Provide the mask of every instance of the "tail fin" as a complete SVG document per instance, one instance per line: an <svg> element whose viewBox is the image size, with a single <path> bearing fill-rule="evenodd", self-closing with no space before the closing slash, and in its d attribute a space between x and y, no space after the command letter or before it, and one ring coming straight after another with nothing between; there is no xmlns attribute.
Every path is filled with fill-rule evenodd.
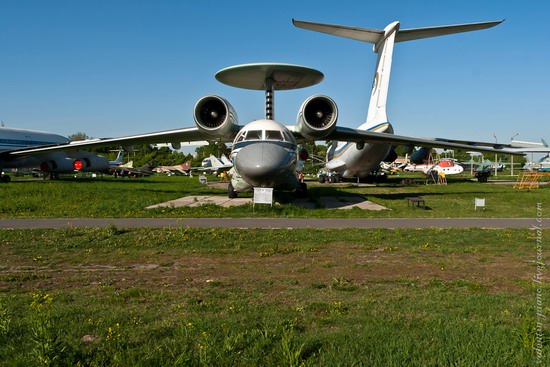
<svg viewBox="0 0 550 367"><path fill-rule="evenodd" d="M503 22L503 20L499 21L444 26L410 29L400 30L400 22L392 22L383 30L371 29L301 21L293 19L293 24L297 27L314 31L352 39L373 44L373 51L378 54L378 58L366 123L361 126L362 129L372 129L376 127L385 125L389 127L386 107L392 61L393 47L395 42L400 42L472 31L493 27Z"/></svg>

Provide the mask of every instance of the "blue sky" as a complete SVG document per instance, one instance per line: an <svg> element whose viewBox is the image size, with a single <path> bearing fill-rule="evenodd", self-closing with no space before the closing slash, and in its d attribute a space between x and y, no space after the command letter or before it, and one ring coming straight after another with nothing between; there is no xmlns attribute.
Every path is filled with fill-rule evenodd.
<svg viewBox="0 0 550 367"><path fill-rule="evenodd" d="M320 93L332 97L339 106L339 125L355 127L365 120L376 57L369 44L302 30L291 25L291 18L380 29L397 19L403 28L408 28L507 19L504 23L489 30L397 44L394 54L388 109L390 119L397 134L485 140L505 142L519 132L517 139L538 141L541 137L550 140L550 31L547 24L550 13L550 3L546 1L326 1L136 1L52 1L0 0L0 118L6 126L46 130L66 135L80 131L94 137L107 137L193 126L192 110L196 100L207 94L221 94L236 108L241 124L264 116L263 93L224 86L214 79L215 72L228 66L256 62L284 62L309 66L324 72L325 80L316 87L277 93L275 118L286 124L294 124L298 107L309 95Z"/></svg>

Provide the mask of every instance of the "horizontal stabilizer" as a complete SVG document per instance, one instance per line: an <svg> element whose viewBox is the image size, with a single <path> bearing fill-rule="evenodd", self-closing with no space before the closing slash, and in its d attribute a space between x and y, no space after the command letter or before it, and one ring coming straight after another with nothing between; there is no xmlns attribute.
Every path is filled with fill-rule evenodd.
<svg viewBox="0 0 550 367"><path fill-rule="evenodd" d="M301 21L293 19L293 24L297 27L305 29L333 35L375 44L382 40L385 34L384 30L373 29L345 26L310 22ZM498 21L442 26L398 30L396 35L395 42L402 42L406 41L447 35L484 29L493 27L503 22L504 20Z"/></svg>

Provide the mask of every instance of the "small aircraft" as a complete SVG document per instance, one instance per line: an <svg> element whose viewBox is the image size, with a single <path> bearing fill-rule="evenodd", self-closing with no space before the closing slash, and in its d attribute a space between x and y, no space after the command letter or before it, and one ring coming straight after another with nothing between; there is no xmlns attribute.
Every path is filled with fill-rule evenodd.
<svg viewBox="0 0 550 367"><path fill-rule="evenodd" d="M133 161L130 161L125 164L116 165L110 166L109 173L116 177L132 177L134 178L151 176L154 172L150 164L146 164L140 167L133 167Z"/></svg>
<svg viewBox="0 0 550 367"><path fill-rule="evenodd" d="M6 168L38 168L42 171L49 174L51 178L57 178L60 173L71 173L77 171L82 171L86 172L95 171L108 171L109 167L109 162L107 158L76 148L71 148L75 142L69 142L69 139L60 135L47 132L24 129L9 128L1 126L0 129L0 171ZM46 152L39 154L19 154L16 152L24 152L35 147L48 146L52 145L63 145L67 148L61 151L56 151ZM10 176L2 174L0 182L10 182Z"/></svg>
<svg viewBox="0 0 550 367"><path fill-rule="evenodd" d="M223 172L229 171L233 166L233 164L224 153L220 158L218 158L211 154L208 158L203 159L201 167L192 167L191 170L203 171L204 172L209 172L217 176Z"/></svg>
<svg viewBox="0 0 550 367"><path fill-rule="evenodd" d="M159 173L163 173L169 176L178 175L188 175L191 168L190 162L186 162L184 163L179 165L165 166L158 166L153 169L154 172Z"/></svg>
<svg viewBox="0 0 550 367"><path fill-rule="evenodd" d="M356 39L374 44L374 51L379 54L373 86L367 121L356 129L337 126L338 110L336 103L326 95L313 95L305 100L298 111L296 124L287 126L275 120L274 93L278 90L290 90L312 86L322 81L325 75L317 70L304 66L280 63L261 63L232 66L218 71L215 76L219 82L238 88L265 91L265 118L252 121L244 125L239 124L236 112L227 100L214 94L200 98L195 105L193 113L196 126L173 130L69 144L63 141L53 145L5 152L2 157L12 160L30 156L60 152L73 148L83 149L100 146L125 146L134 144L171 143L176 150L181 142L204 141L232 142L231 159L233 166L230 171L231 179L228 185L228 196L232 198L243 192L259 187L283 190L295 190L299 194L304 194L307 187L297 174L310 154L298 144L303 141L330 140L342 142L334 145L329 153L328 168L342 171L344 176L358 176L365 175L378 168L380 164L389 154L393 145L398 145L460 149L473 149L471 145L394 135L392 126L387 119L386 106L392 55L394 42L405 41L483 29L499 25L501 21L437 27L401 30L399 21L392 23L383 30L375 30L305 22L293 20L294 24L299 27ZM479 146L476 150L491 152L508 153L504 148Z"/></svg>
<svg viewBox="0 0 550 367"><path fill-rule="evenodd" d="M446 175L460 174L464 171L464 167L456 163L456 160L448 158L450 159L442 159L437 161L433 163L423 164L408 164L404 169L404 171L413 172L421 172L424 174L428 174L432 171L438 172L442 172Z"/></svg>

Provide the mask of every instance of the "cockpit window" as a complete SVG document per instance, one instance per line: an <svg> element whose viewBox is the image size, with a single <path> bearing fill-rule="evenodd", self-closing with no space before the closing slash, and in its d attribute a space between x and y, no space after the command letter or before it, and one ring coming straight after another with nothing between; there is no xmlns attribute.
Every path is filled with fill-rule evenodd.
<svg viewBox="0 0 550 367"><path fill-rule="evenodd" d="M260 130L249 130L246 135L246 139L247 141L254 140L261 140L262 138L262 131Z"/></svg>
<svg viewBox="0 0 550 367"><path fill-rule="evenodd" d="M294 137L291 132L287 131L288 130L283 130L284 140L290 142L295 142Z"/></svg>
<svg viewBox="0 0 550 367"><path fill-rule="evenodd" d="M239 142L244 140L245 134L244 130L243 132L242 130L235 139L235 142Z"/></svg>
<svg viewBox="0 0 550 367"><path fill-rule="evenodd" d="M265 131L266 137L265 135L265 140L271 140L284 141L281 131L277 130L267 130Z"/></svg>

